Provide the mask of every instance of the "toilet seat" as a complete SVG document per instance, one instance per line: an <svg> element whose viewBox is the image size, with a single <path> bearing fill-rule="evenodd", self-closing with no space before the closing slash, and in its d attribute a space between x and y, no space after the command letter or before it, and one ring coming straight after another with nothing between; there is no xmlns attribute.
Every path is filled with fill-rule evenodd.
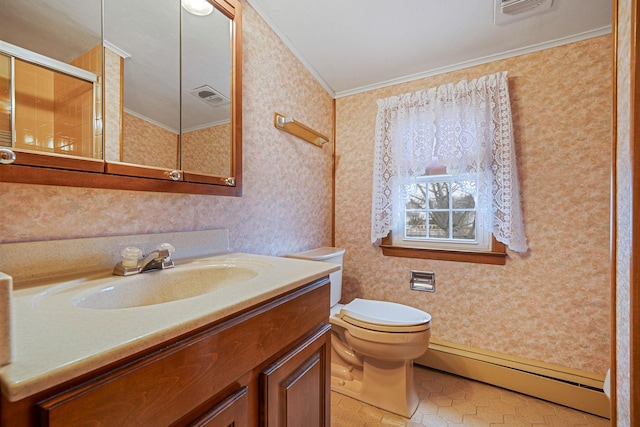
<svg viewBox="0 0 640 427"><path fill-rule="evenodd" d="M355 326L375 331L400 333L411 332L419 332L430 328L430 324L431 316L427 313L412 307L401 304L384 301L367 300L356 298L351 302L341 307L339 312L335 315L344 321Z"/></svg>

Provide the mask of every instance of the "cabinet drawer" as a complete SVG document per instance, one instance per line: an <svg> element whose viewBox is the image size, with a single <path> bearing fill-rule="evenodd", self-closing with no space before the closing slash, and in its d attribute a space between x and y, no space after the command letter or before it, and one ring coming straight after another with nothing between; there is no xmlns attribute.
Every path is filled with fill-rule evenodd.
<svg viewBox="0 0 640 427"><path fill-rule="evenodd" d="M244 374L265 362L327 320L329 301L328 279L322 279L187 338L174 342L166 348L37 404L42 426L57 427L88 426L97 427L154 426L169 425L194 410L227 387Z"/></svg>

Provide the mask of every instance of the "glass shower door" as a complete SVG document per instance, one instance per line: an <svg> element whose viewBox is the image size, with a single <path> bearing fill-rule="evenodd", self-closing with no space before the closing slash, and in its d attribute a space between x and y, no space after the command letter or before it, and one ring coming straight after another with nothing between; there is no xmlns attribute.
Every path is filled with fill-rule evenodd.
<svg viewBox="0 0 640 427"><path fill-rule="evenodd" d="M11 87L12 85L11 58L8 56L0 53L0 147L12 147L12 110L13 100Z"/></svg>

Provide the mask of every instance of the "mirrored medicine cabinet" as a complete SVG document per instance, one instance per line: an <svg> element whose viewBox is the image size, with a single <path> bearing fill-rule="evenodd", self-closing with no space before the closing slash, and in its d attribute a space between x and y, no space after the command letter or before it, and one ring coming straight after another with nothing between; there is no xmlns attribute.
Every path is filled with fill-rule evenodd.
<svg viewBox="0 0 640 427"><path fill-rule="evenodd" d="M202 0L191 9L192 0L97 0L48 2L41 0L23 0L19 2L5 2L0 12L0 181L103 188L240 196L242 191L241 54L241 6L238 0Z"/></svg>

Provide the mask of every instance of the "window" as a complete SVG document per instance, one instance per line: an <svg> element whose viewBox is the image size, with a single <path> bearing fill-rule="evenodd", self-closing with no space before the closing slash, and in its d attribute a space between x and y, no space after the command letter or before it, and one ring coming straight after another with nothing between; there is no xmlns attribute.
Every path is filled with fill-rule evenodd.
<svg viewBox="0 0 640 427"><path fill-rule="evenodd" d="M470 81L465 81L384 99L378 101L373 179L373 196L371 237L374 244L379 243L385 255L441 259L499 264L504 264L506 255L505 245L517 252L528 251L521 213L507 78L506 71Z"/></svg>
<svg viewBox="0 0 640 427"><path fill-rule="evenodd" d="M438 249L469 251L490 251L491 238L490 233L485 231L484 222L477 217L475 189L477 185L476 180L466 180L461 182L450 175L436 175L414 178L405 187L407 196L402 215L394 234L393 244L399 246Z"/></svg>

